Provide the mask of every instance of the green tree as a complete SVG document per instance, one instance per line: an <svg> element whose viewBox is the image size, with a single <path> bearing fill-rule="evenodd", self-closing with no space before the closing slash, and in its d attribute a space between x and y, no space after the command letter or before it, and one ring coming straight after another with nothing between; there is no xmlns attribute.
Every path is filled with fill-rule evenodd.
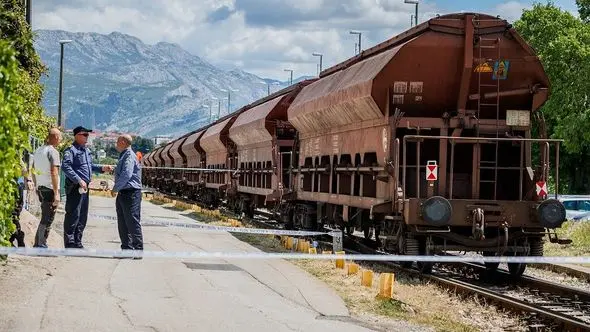
<svg viewBox="0 0 590 332"><path fill-rule="evenodd" d="M22 0L0 0L0 39L9 41L16 52L15 56L19 64L21 77L22 77L18 82L18 89L24 99L23 119L28 125L28 130L30 134L43 139L45 136L49 127L55 124L54 119L45 115L41 102L43 94L43 87L40 83L40 77L47 72L47 68L42 62L33 45L33 33L30 27L25 20L25 11L22 5Z"/></svg>
<svg viewBox="0 0 590 332"><path fill-rule="evenodd" d="M26 103L19 90L23 76L23 71L19 69L15 51L7 41L0 40L0 134L0 168L3 172L0 172L0 245L8 244L6 239L15 231L11 216L15 201L16 186L15 179L21 175L20 163L21 153L27 141L27 132L25 123L22 116Z"/></svg>
<svg viewBox="0 0 590 332"><path fill-rule="evenodd" d="M584 22L590 22L590 0L576 0L576 4L577 4L580 17Z"/></svg>
<svg viewBox="0 0 590 332"><path fill-rule="evenodd" d="M530 45L534 48L541 60L551 83L551 93L549 101L541 108L547 123L548 134L553 138L560 138L565 139L565 149L561 151L560 168L561 181L566 180L570 193L587 193L590 188L590 179L584 163L590 158L590 106L589 101L590 81L586 78L590 77L590 26L567 12L562 10L551 3L546 4L535 4L532 9L524 10L522 16L515 24L516 29Z"/></svg>
<svg viewBox="0 0 590 332"><path fill-rule="evenodd" d="M33 34L30 27L25 20L25 13L21 0L0 0L0 170L0 235L0 244L5 246L7 237L14 231L11 215L14 207L15 194L17 189L15 180L20 174L20 159L25 148L30 149L28 142L28 135L33 135L43 139L47 132L48 127L55 121L45 115L41 103L43 88L39 81L42 75L46 72L46 68L41 61L33 46Z"/></svg>
<svg viewBox="0 0 590 332"><path fill-rule="evenodd" d="M139 136L138 136L133 139L132 148L135 151L139 151L143 154L145 154L152 150L154 148L154 144L152 140L151 139L143 138Z"/></svg>

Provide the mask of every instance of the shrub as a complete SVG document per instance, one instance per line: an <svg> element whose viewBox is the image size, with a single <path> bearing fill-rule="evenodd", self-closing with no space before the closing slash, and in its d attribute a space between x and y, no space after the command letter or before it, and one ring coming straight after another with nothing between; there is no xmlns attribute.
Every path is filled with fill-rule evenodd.
<svg viewBox="0 0 590 332"><path fill-rule="evenodd" d="M20 163L21 155L27 141L28 134L22 115L25 110L24 99L18 90L23 76L23 71L19 68L15 50L9 42L0 39L0 244L7 245L6 239L15 231L11 216L14 206L17 191L16 180L21 174Z"/></svg>

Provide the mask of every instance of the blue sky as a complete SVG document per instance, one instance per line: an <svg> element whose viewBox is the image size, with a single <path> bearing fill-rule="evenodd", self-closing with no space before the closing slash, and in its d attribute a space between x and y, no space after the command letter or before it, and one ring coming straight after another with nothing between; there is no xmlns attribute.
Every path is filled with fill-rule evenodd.
<svg viewBox="0 0 590 332"><path fill-rule="evenodd" d="M324 69L354 55L356 36L350 35L349 30L360 30L363 34L362 46L364 50L409 28L410 15L414 13L414 5L405 4L400 0L45 0L34 2L33 15L34 29L59 29L77 32L95 32L107 34L114 31L130 34L149 44L165 41L179 44L188 51L222 68L239 68L263 77L286 80L288 74L283 69L294 69L294 77L317 74L317 58L312 56L313 51L323 53ZM531 7L534 1L524 0L421 0L419 16L420 23L437 14L465 11L479 12L496 15L512 21L519 17L523 9ZM555 4L576 14L575 0L553 0Z"/></svg>

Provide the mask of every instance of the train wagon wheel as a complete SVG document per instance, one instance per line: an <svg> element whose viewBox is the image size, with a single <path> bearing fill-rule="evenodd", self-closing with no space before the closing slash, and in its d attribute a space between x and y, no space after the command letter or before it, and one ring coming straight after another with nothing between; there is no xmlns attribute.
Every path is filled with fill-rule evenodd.
<svg viewBox="0 0 590 332"><path fill-rule="evenodd" d="M543 256L544 252L544 244L542 239L538 238L529 239L530 243L529 246L529 251L528 256ZM508 269L511 275L517 277L522 276L525 271L527 264L525 263L508 263ZM513 255L516 256L516 254Z"/></svg>
<svg viewBox="0 0 590 332"><path fill-rule="evenodd" d="M526 263L507 263L509 272L512 276L517 277L522 276L526 268Z"/></svg>
<svg viewBox="0 0 590 332"><path fill-rule="evenodd" d="M498 268L500 263L498 262L485 262L484 264L486 268L487 271L494 271ZM492 257L496 256L496 253L483 251L483 256L486 257Z"/></svg>
<svg viewBox="0 0 590 332"><path fill-rule="evenodd" d="M434 262L418 261L417 264L418 270L424 274L428 274L432 273L433 265L434 267ZM429 240L422 240L420 241L419 242L419 247L420 255L422 256L426 256L431 254L429 250L428 249L428 245Z"/></svg>

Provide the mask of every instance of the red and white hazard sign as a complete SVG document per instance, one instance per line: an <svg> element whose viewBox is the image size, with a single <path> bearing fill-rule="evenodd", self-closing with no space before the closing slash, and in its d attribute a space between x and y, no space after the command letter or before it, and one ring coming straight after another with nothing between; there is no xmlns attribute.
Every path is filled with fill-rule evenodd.
<svg viewBox="0 0 590 332"><path fill-rule="evenodd" d="M426 180L429 181L436 181L437 179L437 172L438 168L437 163L434 159L434 161L428 161L426 167Z"/></svg>
<svg viewBox="0 0 590 332"><path fill-rule="evenodd" d="M537 196L542 197L546 196L547 194L547 189L546 182L544 181L538 181L536 184L536 192Z"/></svg>

